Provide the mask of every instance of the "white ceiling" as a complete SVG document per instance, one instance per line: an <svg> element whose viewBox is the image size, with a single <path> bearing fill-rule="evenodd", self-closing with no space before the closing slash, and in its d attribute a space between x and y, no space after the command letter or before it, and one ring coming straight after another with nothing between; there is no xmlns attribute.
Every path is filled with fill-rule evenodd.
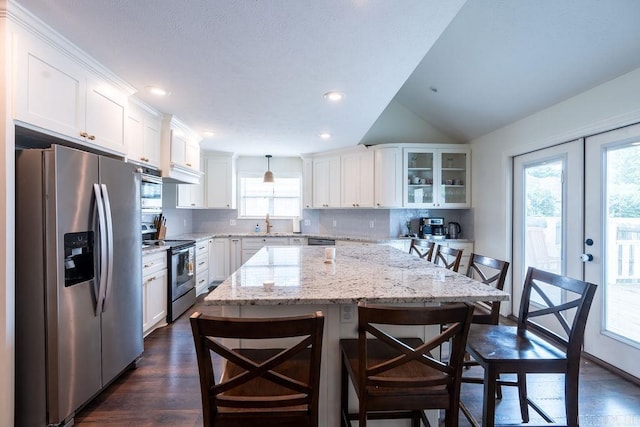
<svg viewBox="0 0 640 427"><path fill-rule="evenodd" d="M138 96L162 112L173 113L197 132L211 128L217 135L203 140L204 149L230 151L243 155L293 155L374 142L383 121L376 121L388 105L399 105L452 140L467 141L636 68L640 67L640 0L534 0L405 0L401 2L377 0L280 0L258 1L186 0L16 0L25 7L140 91ZM154 99L142 90L149 84L165 86L172 94L163 100ZM347 96L341 104L329 104L321 95L330 90L342 90ZM321 140L318 134L326 131L334 135L330 141Z"/></svg>

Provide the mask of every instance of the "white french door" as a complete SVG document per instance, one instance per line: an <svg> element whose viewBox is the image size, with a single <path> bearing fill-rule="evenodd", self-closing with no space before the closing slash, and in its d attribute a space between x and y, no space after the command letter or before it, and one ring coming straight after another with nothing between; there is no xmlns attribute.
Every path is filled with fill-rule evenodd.
<svg viewBox="0 0 640 427"><path fill-rule="evenodd" d="M587 138L585 146L585 186L588 190L585 195L585 252L593 255L593 261L584 263L585 280L598 284L593 304L589 316L585 338L585 351L635 376L640 377L640 281L640 125L633 125Z"/></svg>
<svg viewBox="0 0 640 427"><path fill-rule="evenodd" d="M512 313L517 317L526 270L529 266L577 278L582 278L582 265L580 259L582 247L583 165L583 141L581 139L514 157L513 214L513 276ZM562 294L557 294L558 303L562 298Z"/></svg>

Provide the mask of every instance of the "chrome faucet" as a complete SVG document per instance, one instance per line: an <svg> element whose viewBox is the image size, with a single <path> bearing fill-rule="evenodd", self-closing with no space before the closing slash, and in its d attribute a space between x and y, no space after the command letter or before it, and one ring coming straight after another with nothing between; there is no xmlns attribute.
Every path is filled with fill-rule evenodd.
<svg viewBox="0 0 640 427"><path fill-rule="evenodd" d="M272 226L269 218L269 214L267 212L265 221L266 225L266 234L270 234Z"/></svg>

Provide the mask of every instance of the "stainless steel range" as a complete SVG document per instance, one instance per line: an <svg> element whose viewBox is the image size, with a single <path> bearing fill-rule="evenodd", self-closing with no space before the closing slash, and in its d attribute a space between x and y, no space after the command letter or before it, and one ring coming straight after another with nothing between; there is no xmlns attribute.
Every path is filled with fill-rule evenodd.
<svg viewBox="0 0 640 427"><path fill-rule="evenodd" d="M195 240L146 240L142 243L152 245L163 244L171 248L167 251L168 259L168 293L167 322L170 323L174 321L190 307L195 304L196 300L195 277Z"/></svg>

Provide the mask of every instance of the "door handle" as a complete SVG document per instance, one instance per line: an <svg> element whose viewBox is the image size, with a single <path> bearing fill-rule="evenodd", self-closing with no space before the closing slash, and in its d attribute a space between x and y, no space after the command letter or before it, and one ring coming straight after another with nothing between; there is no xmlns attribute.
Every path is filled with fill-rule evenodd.
<svg viewBox="0 0 640 427"><path fill-rule="evenodd" d="M585 253L580 255L580 258L582 262L588 262L593 261L594 258L592 254L589 254Z"/></svg>

